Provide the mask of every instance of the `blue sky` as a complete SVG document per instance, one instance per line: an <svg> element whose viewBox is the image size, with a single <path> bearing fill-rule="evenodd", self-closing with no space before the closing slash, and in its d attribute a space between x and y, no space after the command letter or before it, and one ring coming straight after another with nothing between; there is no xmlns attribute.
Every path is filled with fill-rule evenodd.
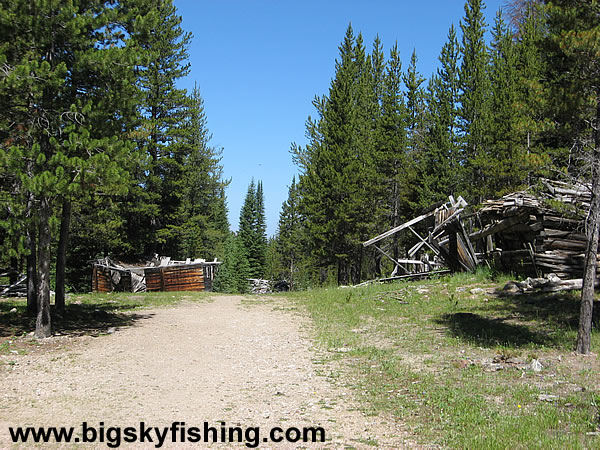
<svg viewBox="0 0 600 450"><path fill-rule="evenodd" d="M173 0L183 20L183 28L195 36L189 49L191 73L178 84L189 90L198 82L204 100L209 129L213 135L212 144L224 148L223 162L225 177L232 180L227 192L230 224L233 230L237 230L240 210L251 179L262 180L264 188L268 236L275 235L281 205L287 197L288 187L297 171L289 152L291 142L305 145L305 120L315 113L311 103L314 96L326 94L333 76L339 46L350 22L356 34L361 32L369 52L376 34L381 38L387 56L394 43L398 43L404 69L408 64L413 49L417 50L419 72L428 78L437 69L439 52L446 41L449 26L454 24L460 36L459 22L464 13L464 2L460 0L385 1L329 0L278 0ZM504 0L487 0L485 14L489 26Z"/></svg>

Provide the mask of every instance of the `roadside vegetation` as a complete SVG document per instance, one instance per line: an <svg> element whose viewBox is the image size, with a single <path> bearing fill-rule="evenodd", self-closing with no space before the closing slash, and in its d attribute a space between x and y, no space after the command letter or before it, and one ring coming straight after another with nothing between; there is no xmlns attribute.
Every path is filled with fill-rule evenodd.
<svg viewBox="0 0 600 450"><path fill-rule="evenodd" d="M496 292L508 279L491 280L481 271L475 275L461 274L424 282L405 282L352 289L323 289L291 294L289 298L306 308L314 321L317 339L326 351L325 374L336 382L353 387L366 412L391 414L406 424L421 443L454 448L598 448L600 444L600 380L597 376L600 366L596 356L582 357L573 352L578 323L579 293L544 295L499 296ZM599 348L600 336L596 328L592 336L592 348Z"/></svg>

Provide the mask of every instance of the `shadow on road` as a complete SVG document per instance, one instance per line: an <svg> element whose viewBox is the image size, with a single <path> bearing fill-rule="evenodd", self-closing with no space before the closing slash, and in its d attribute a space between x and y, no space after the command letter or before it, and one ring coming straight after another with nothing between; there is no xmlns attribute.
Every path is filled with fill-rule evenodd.
<svg viewBox="0 0 600 450"><path fill-rule="evenodd" d="M120 328L134 326L136 322L153 317L152 313L125 312L141 305L121 305L117 304L103 305L100 310L97 305L81 304L68 304L62 316L55 313L52 305L52 324L54 333L65 335L96 335L105 334L112 327ZM22 301L6 300L0 300L0 337L20 336L35 330L35 318L27 315L25 306Z"/></svg>

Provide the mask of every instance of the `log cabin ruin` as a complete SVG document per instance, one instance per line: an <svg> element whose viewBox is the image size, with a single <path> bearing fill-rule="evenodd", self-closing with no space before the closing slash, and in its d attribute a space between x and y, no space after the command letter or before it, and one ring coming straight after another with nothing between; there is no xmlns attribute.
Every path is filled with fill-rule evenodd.
<svg viewBox="0 0 600 450"><path fill-rule="evenodd" d="M364 247L373 246L394 263L394 270L387 280L418 277L443 272L444 267L451 271L473 271L480 265L486 265L523 276L540 278L552 275L562 280L582 278L587 240L585 230L585 221L591 200L591 187L583 184L571 184L543 179L537 186L524 191L512 193L495 200L488 200L477 207L470 208L461 196L457 201L451 195L448 202L434 207L415 218L374 238L363 243ZM416 244L406 251L406 259L393 259L381 242L399 232L410 232L415 238Z"/></svg>
<svg viewBox="0 0 600 450"><path fill-rule="evenodd" d="M216 271L221 262L216 261L208 262L203 259L198 259L182 261L175 261L168 257L160 257L156 256L153 260L143 266L126 265L118 263L107 257L93 262L92 267L92 292L100 292L104 293L116 291L129 292L162 291L211 291Z"/></svg>

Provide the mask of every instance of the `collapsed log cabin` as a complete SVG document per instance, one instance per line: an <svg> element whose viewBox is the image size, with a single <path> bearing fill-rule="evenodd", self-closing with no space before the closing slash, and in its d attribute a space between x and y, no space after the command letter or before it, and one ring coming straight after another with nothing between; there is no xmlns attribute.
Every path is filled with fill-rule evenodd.
<svg viewBox="0 0 600 450"><path fill-rule="evenodd" d="M210 262L200 259L181 261L173 261L168 257L155 257L151 262L143 266L122 265L106 258L92 262L92 292L111 292L115 291L130 292L159 291L211 291L216 271L221 262L216 261Z"/></svg>
<svg viewBox="0 0 600 450"><path fill-rule="evenodd" d="M430 275L434 273L447 272L447 270L439 270L444 262L450 269L461 270L459 269L474 270L478 262L462 224L458 219L468 203L461 197L456 200L451 195L448 202L432 208L419 216L363 243L365 247L372 246L394 264L394 269L389 278L383 280L418 277L422 275ZM383 247L376 244L400 232L409 232L416 238L416 242L410 249L406 249L406 259L394 259ZM419 232L415 229L418 223L427 233Z"/></svg>
<svg viewBox="0 0 600 450"><path fill-rule="evenodd" d="M480 225L480 229L470 234L470 239L481 252L484 259L507 271L540 278L552 273L563 279L581 278L583 274L584 256L587 244L585 221L591 198L590 186L579 184L570 184L542 179L540 188L536 191L526 191L509 194L497 200L486 201L473 217Z"/></svg>
<svg viewBox="0 0 600 450"><path fill-rule="evenodd" d="M466 211L467 203L461 198L456 202L450 195L450 201L370 240L363 243L364 247L372 245L394 263L395 267L390 279L409 277L431 273L432 267L428 262L431 254L438 267L443 264L452 271L474 271L478 265L485 264L525 276L543 277L553 274L564 280L582 277L586 245L585 220L591 199L591 187L583 184L569 184L557 181L541 180L539 185L527 191L512 193L496 200L488 200L472 211ZM394 259L383 249L375 245L384 239L407 229L417 238L415 246L407 250L408 260ZM417 233L412 226L421 222L426 223L426 232ZM424 270L411 270L407 263L419 263ZM397 275L398 269L404 270L405 274Z"/></svg>

